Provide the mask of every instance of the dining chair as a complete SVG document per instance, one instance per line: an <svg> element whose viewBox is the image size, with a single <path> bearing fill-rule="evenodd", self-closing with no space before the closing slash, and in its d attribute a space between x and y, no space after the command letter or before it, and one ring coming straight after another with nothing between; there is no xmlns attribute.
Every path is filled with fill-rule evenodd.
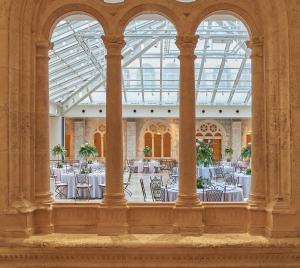
<svg viewBox="0 0 300 268"><path fill-rule="evenodd" d="M54 177L55 183L55 198L63 199L67 199L67 194L66 194L67 192L68 184L60 181L60 179L59 181L56 175L52 175L53 179Z"/></svg>
<svg viewBox="0 0 300 268"><path fill-rule="evenodd" d="M91 190L92 186L89 181L89 177L88 174L76 174L75 177L75 182L76 192L75 199L76 199L81 196L80 195L79 193L81 190L82 194L84 190L87 190L88 194L88 201L91 197Z"/></svg>
<svg viewBox="0 0 300 268"><path fill-rule="evenodd" d="M144 182L143 178L140 178L140 183L143 195L144 201L145 202L150 202L153 200L148 199L146 194L145 185L144 187Z"/></svg>
<svg viewBox="0 0 300 268"><path fill-rule="evenodd" d="M225 187L224 190L219 189L215 188L209 188L205 190L205 198L207 202L222 202L224 200L225 192Z"/></svg>
<svg viewBox="0 0 300 268"><path fill-rule="evenodd" d="M130 197L132 196L132 192L128 189L129 184L130 186L130 182L132 175L132 173L130 169L128 177L126 182L123 182L123 186L124 192L126 192Z"/></svg>

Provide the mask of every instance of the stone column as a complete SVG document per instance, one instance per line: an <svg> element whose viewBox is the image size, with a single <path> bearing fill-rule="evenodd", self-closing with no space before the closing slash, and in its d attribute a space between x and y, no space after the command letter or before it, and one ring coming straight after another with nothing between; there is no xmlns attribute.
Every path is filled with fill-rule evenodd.
<svg viewBox="0 0 300 268"><path fill-rule="evenodd" d="M49 143L50 160L53 156L51 154L51 150L55 145L59 144L63 145L62 128L62 117L54 116L50 116L49 121Z"/></svg>
<svg viewBox="0 0 300 268"><path fill-rule="evenodd" d="M48 203L52 201L50 190L49 179L49 173L50 175L49 166L49 104L48 81L49 83L48 74L48 51L52 45L47 41L42 41L37 43L36 52L36 70L35 111L35 158L35 198L38 203Z"/></svg>
<svg viewBox="0 0 300 268"><path fill-rule="evenodd" d="M74 142L75 146L74 151L75 149L74 155L75 159L79 159L80 158L79 153L80 148L85 142L85 121L75 121L74 124Z"/></svg>
<svg viewBox="0 0 300 268"><path fill-rule="evenodd" d="M127 159L136 159L137 146L136 145L136 122L127 122Z"/></svg>
<svg viewBox="0 0 300 268"><path fill-rule="evenodd" d="M242 141L242 125L240 121L238 122L234 122L236 121L232 122L232 147L233 151L232 160L235 161L238 159L241 153Z"/></svg>
<svg viewBox="0 0 300 268"><path fill-rule="evenodd" d="M179 170L180 174L179 181L179 194L176 203L177 206L193 206L199 204L199 200L196 193L196 174L195 131L195 85L194 64L195 58L194 51L198 40L198 36L177 36L176 44L180 50L180 112L179 135Z"/></svg>
<svg viewBox="0 0 300 268"><path fill-rule="evenodd" d="M123 188L123 149L122 112L121 66L121 59L122 61L121 50L125 44L123 36L104 36L103 40L107 50L107 73L106 80L107 78L106 109L106 185L106 189L104 201L105 205L118 206L122 206L126 204Z"/></svg>
<svg viewBox="0 0 300 268"><path fill-rule="evenodd" d="M266 161L266 132L265 119L264 115L266 114L265 107L264 71L263 66L264 66L263 57L263 38L254 38L247 44L252 50L251 58L252 60L252 135L252 160L251 164L252 172L251 191L248 202L250 211L249 228L249 232L254 234L263 232L264 224L264 219L265 197L266 193L265 189L266 179L266 172L265 168L267 164Z"/></svg>
<svg viewBox="0 0 300 268"><path fill-rule="evenodd" d="M51 222L51 206L52 200L50 190L49 173L49 97L48 84L49 80L48 75L48 51L52 45L47 41L39 41L36 45L36 77L35 100L35 200L37 208L34 213L34 232L39 233L49 233L53 231L53 226Z"/></svg>

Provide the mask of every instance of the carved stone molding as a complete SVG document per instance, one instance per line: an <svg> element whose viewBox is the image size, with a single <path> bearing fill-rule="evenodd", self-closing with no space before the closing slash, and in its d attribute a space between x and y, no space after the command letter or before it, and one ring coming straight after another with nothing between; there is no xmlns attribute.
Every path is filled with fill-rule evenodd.
<svg viewBox="0 0 300 268"><path fill-rule="evenodd" d="M0 251L0 266L9 267L13 262L14 267L118 267L182 267L186 268L193 267L244 267L246 263L248 268L261 267L275 268L282 267L300 267L300 239L269 240L264 238L244 235L228 235L198 237L194 236L168 235L125 235L116 237L89 235L49 235L29 238L22 244L17 241L3 241Z"/></svg>

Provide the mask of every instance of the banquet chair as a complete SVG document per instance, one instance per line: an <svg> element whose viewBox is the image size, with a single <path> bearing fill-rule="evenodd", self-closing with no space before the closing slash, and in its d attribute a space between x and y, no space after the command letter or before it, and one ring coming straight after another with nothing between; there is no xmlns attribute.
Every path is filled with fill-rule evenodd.
<svg viewBox="0 0 300 268"><path fill-rule="evenodd" d="M226 191L224 187L224 190L219 189L215 188L209 188L205 190L206 201L209 202L220 202L224 201L225 191Z"/></svg>
<svg viewBox="0 0 300 268"><path fill-rule="evenodd" d="M233 176L235 175L231 174L226 174L225 177L224 182L225 180L225 185L235 186L242 187L238 185L238 179Z"/></svg>
<svg viewBox="0 0 300 268"><path fill-rule="evenodd" d="M162 185L157 184L153 184L151 192L152 193L152 197L153 201L159 201L164 202L165 200L165 190L160 186Z"/></svg>
<svg viewBox="0 0 300 268"><path fill-rule="evenodd" d="M168 186L166 183L165 188L165 193L164 200L165 202L169 202L170 201L169 197Z"/></svg>
<svg viewBox="0 0 300 268"><path fill-rule="evenodd" d="M216 179L220 178L224 178L224 170L222 166L216 166L215 169L215 175Z"/></svg>
<svg viewBox="0 0 300 268"><path fill-rule="evenodd" d="M75 199L76 199L81 196L80 195L79 192L85 190L87 190L88 194L88 201L91 197L91 190L92 186L89 182L89 176L86 174L76 174L75 177L75 184L76 190Z"/></svg>
<svg viewBox="0 0 300 268"><path fill-rule="evenodd" d="M132 173L130 169L129 174L127 180L127 182L123 182L123 186L124 192L126 192L130 197L132 196L132 192L128 189L128 187L130 184L130 179L131 181Z"/></svg>
<svg viewBox="0 0 300 268"><path fill-rule="evenodd" d="M156 176L154 176L153 180L150 176L150 188L153 201L160 201L155 199L159 199L159 198L158 194L159 195L158 191L160 191L157 189L162 189L162 183L161 179L160 179ZM153 192L155 191L156 193Z"/></svg>
<svg viewBox="0 0 300 268"><path fill-rule="evenodd" d="M66 164L66 173L68 174L69 173L73 173L74 172L74 168L73 165L70 165Z"/></svg>
<svg viewBox="0 0 300 268"><path fill-rule="evenodd" d="M171 173L173 172L169 172L168 176L169 174L169 177L167 183L167 184L171 185L176 184L177 179L178 175L176 174Z"/></svg>
<svg viewBox="0 0 300 268"><path fill-rule="evenodd" d="M55 183L55 198L64 199L68 198L67 197L66 192L67 192L68 184L60 181L60 179L59 181L56 175L52 175L53 179L54 177Z"/></svg>
<svg viewBox="0 0 300 268"><path fill-rule="evenodd" d="M150 172L150 166L149 162L144 162L143 165L143 173L149 174Z"/></svg>
<svg viewBox="0 0 300 268"><path fill-rule="evenodd" d="M143 179L141 177L140 179L140 183L143 195L144 201L145 202L150 202L153 201L147 198L147 197L145 188Z"/></svg>

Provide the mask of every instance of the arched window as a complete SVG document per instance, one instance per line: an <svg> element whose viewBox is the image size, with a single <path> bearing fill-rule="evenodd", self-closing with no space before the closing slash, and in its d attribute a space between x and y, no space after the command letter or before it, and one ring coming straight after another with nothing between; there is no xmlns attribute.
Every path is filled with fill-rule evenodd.
<svg viewBox="0 0 300 268"><path fill-rule="evenodd" d="M220 161L222 157L222 135L221 130L216 124L208 122L203 122L205 123L200 124L199 128L197 128L196 134L196 138L202 140L207 143L211 145L213 149L213 159L216 161Z"/></svg>
<svg viewBox="0 0 300 268"><path fill-rule="evenodd" d="M160 123L156 124L152 124L145 130L144 139L144 146L149 146L152 150L152 152L151 156L159 158L162 157L171 157L171 136L170 129L164 125Z"/></svg>

